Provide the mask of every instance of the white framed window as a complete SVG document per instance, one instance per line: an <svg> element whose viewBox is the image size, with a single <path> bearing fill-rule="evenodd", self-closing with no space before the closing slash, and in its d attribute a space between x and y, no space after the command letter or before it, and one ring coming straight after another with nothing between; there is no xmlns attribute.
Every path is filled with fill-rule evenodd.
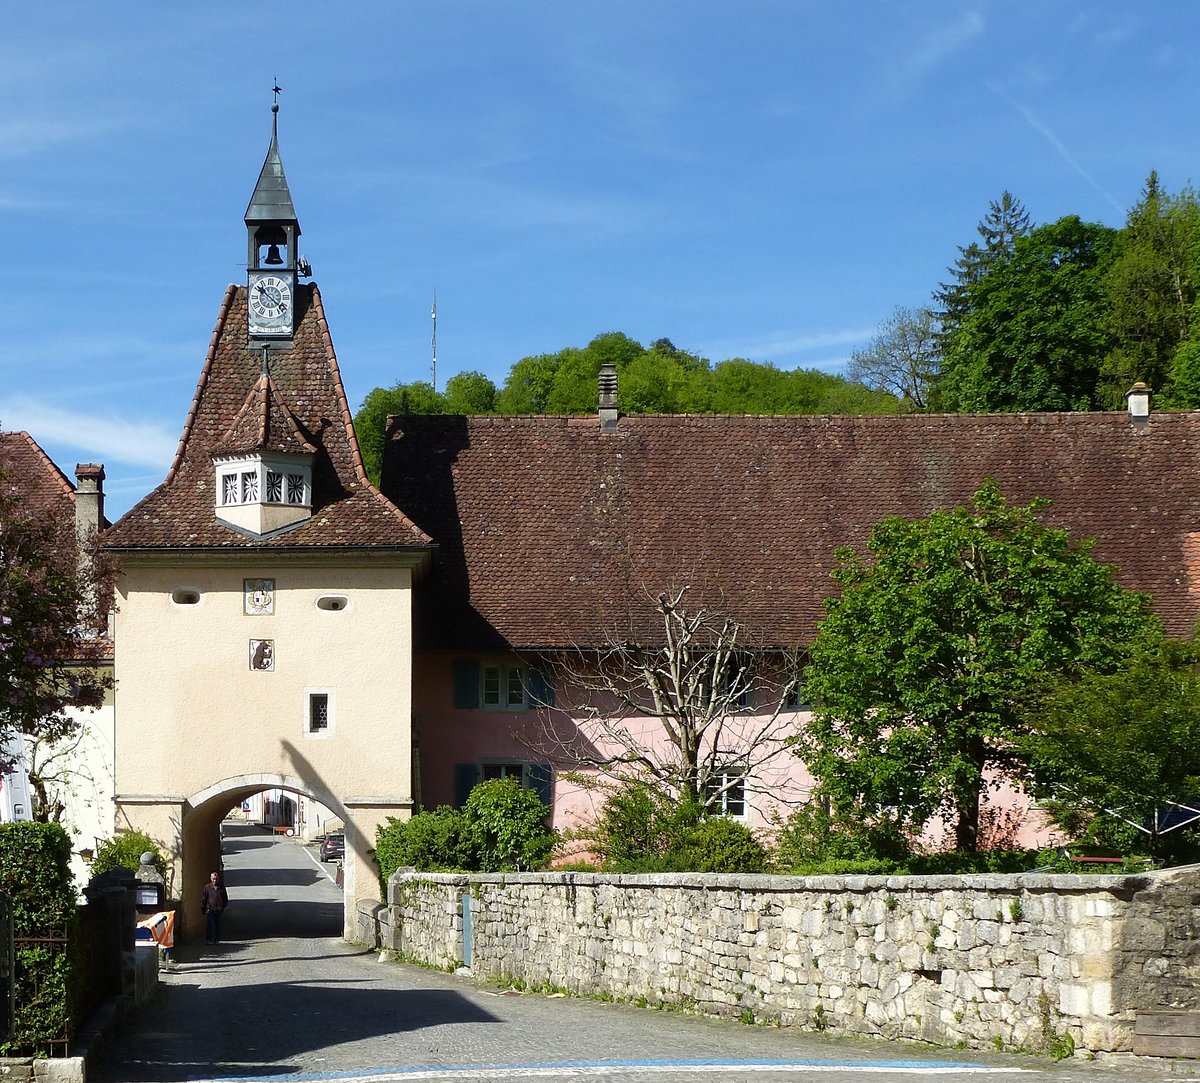
<svg viewBox="0 0 1200 1083"><path fill-rule="evenodd" d="M332 688L309 688L304 690L304 735L309 738L328 738L334 735L336 718L335 711L335 696Z"/></svg>
<svg viewBox="0 0 1200 1083"><path fill-rule="evenodd" d="M225 460L215 465L219 498L221 506L231 506L262 503L307 506L311 503L311 469L307 464L299 469L283 461L282 457L261 458L255 455L234 460Z"/></svg>
<svg viewBox="0 0 1200 1083"><path fill-rule="evenodd" d="M527 775L528 765L522 762L510 761L506 762L485 762L480 764L480 781L488 781L500 779L513 779L523 786L528 786Z"/></svg>
<svg viewBox="0 0 1200 1083"><path fill-rule="evenodd" d="M495 710L522 710L526 707L524 667L517 665L493 664L484 664L480 669L481 688L480 693L480 705L486 709Z"/></svg>
<svg viewBox="0 0 1200 1083"><path fill-rule="evenodd" d="M710 813L741 819L746 817L746 767L734 764L720 769L711 775L705 788L705 805Z"/></svg>

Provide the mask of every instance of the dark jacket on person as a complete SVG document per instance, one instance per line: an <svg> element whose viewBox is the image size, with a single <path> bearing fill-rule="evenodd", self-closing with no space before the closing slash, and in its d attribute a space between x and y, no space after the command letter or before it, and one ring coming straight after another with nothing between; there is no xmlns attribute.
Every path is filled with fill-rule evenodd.
<svg viewBox="0 0 1200 1083"><path fill-rule="evenodd" d="M205 913L211 910L222 911L228 906L228 894L223 884L219 883L215 884L210 881L205 886L202 893L202 908Z"/></svg>

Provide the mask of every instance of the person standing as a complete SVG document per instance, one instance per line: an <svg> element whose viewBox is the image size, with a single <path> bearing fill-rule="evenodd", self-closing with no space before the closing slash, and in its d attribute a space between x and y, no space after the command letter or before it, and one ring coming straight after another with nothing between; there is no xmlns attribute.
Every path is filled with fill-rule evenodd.
<svg viewBox="0 0 1200 1083"><path fill-rule="evenodd" d="M220 942L222 913L228 905L228 895L218 873L214 871L210 875L209 882L205 885L202 895L202 907L206 917L206 943L215 944Z"/></svg>

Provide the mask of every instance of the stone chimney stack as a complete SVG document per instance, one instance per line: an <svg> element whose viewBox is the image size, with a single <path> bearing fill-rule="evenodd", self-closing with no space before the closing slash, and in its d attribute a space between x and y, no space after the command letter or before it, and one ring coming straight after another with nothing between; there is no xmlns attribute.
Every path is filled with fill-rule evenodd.
<svg viewBox="0 0 1200 1083"><path fill-rule="evenodd" d="M601 433L611 433L616 431L618 418L617 393L617 372L614 364L603 364L600 369L599 378L599 405L598 409Z"/></svg>
<svg viewBox="0 0 1200 1083"><path fill-rule="evenodd" d="M102 464L77 464L75 472L77 482L75 500L76 532L81 541L89 540L102 528L104 521L104 500L103 483L106 475Z"/></svg>
<svg viewBox="0 0 1200 1083"><path fill-rule="evenodd" d="M1148 427L1150 411L1150 389L1144 382L1138 381L1126 393L1128 408L1132 424L1137 428Z"/></svg>

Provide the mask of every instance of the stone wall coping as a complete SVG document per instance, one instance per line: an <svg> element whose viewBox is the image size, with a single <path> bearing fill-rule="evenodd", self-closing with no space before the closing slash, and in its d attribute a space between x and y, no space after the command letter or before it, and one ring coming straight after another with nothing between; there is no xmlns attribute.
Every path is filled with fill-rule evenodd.
<svg viewBox="0 0 1200 1083"><path fill-rule="evenodd" d="M1131 874L1078 874L997 873L960 876L948 875L857 875L787 876L764 874L660 873L629 874L584 872L424 873L401 868L391 877L394 882L422 881L445 886L463 888L472 884L515 885L539 884L593 886L608 884L628 888L688 888L700 890L728 890L765 893L823 892L832 893L867 893L875 891L967 891L1011 893L1108 894L1128 897L1169 878L1181 870Z"/></svg>

